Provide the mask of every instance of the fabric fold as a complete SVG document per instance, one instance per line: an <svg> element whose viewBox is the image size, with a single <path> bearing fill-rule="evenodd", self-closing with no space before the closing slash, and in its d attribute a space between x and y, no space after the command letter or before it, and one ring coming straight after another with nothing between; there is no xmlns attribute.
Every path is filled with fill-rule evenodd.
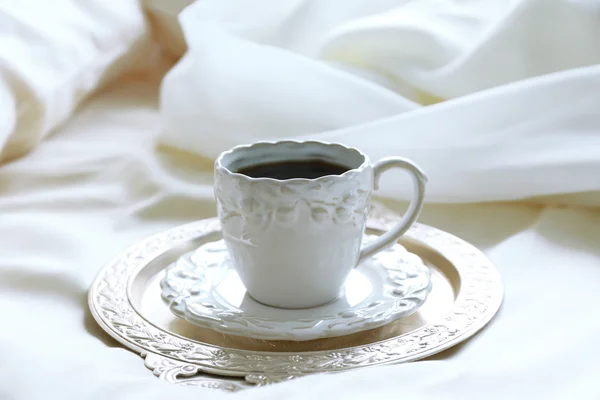
<svg viewBox="0 0 600 400"><path fill-rule="evenodd" d="M600 42L600 10L586 3L561 0L532 0L476 2L420 0L381 4L351 16L330 4L305 1L273 6L275 10L236 8L238 1L198 2L184 10L180 19L189 49L184 58L165 77L161 91L161 110L167 129L159 138L160 143L185 149L210 158L235 145L257 141L297 138L335 141L361 148L373 159L393 155L409 157L421 165L430 177L427 196L428 202L471 202L517 200L533 197L600 191L600 181L595 178L600 172ZM395 176L383 178L381 195L397 199L410 199L410 186ZM307 23L288 26L281 21L304 21L303 14L318 8L329 17L326 27L315 22L318 40ZM312 47L294 45L294 41L275 40L283 31L292 37L311 36Z"/></svg>
<svg viewBox="0 0 600 400"><path fill-rule="evenodd" d="M16 158L31 150L69 116L81 101L103 84L125 73L146 67L151 47L144 14L138 2L131 0L116 2L86 0L53 2L40 1L16 2L5 2L0 5L0 104L3 111L0 120L0 162Z"/></svg>

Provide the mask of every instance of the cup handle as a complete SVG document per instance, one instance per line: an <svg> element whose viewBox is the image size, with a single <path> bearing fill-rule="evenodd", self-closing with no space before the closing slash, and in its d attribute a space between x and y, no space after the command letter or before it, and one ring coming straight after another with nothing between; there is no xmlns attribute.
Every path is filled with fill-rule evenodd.
<svg viewBox="0 0 600 400"><path fill-rule="evenodd" d="M395 243L411 226L415 222L419 215L423 205L425 193L425 186L428 179L426 175L417 165L406 159L399 157L388 157L380 160L373 164L374 174L374 189L377 190L379 186L379 181L381 174L389 169L396 167L407 171L410 173L413 183L414 196L407 211L396 225L379 237L378 239L362 248L359 257L359 263L365 259Z"/></svg>

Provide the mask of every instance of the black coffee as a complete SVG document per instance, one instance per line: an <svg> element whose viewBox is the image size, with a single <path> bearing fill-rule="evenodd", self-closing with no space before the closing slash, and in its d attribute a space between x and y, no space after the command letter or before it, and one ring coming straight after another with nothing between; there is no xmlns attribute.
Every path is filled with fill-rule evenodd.
<svg viewBox="0 0 600 400"><path fill-rule="evenodd" d="M238 173L254 178L260 178L265 177L280 180L284 180L297 178L314 179L328 175L339 175L351 169L344 166L320 160L304 160L302 161L285 161L252 165L237 170Z"/></svg>

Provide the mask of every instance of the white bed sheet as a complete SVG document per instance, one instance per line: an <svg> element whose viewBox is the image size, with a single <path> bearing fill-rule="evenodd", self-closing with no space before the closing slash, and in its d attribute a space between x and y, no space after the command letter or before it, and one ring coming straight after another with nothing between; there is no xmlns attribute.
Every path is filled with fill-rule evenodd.
<svg viewBox="0 0 600 400"><path fill-rule="evenodd" d="M0 168L0 308L3 317L0 332L0 399L159 399L226 398L224 393L179 387L157 380L144 366L140 357L118 345L95 324L87 308L86 291L103 263L132 242L166 228L215 214L211 182L212 162L181 151L155 148L153 139L160 129L157 107L158 77L142 77L113 84L87 102L63 128L31 153ZM505 287L505 302L499 314L487 328L466 343L426 361L328 376L317 376L236 394L238 398L266 399L327 398L361 399L434 398L486 399L501 398L591 399L600 397L596 380L600 373L600 318L597 308L600 303L600 210L591 208L545 207L533 204L486 204L478 205L426 205L420 221L454 233L484 250L500 269ZM389 203L400 212L404 204Z"/></svg>

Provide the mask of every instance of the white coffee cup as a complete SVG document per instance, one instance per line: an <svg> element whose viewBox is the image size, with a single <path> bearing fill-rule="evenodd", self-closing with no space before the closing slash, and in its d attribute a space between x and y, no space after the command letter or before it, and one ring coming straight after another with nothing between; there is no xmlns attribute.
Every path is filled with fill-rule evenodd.
<svg viewBox="0 0 600 400"><path fill-rule="evenodd" d="M386 158L372 164L366 155L356 149L337 144L314 141L299 142L281 141L238 146L221 154L215 162L215 192L224 241L238 273L250 296L263 304L283 308L306 308L321 305L337 298L350 271L362 260L396 242L416 220L422 208L427 178L420 168L410 161L399 157ZM372 193L382 172L394 167L407 170L414 181L414 197L406 213L398 224L373 243L361 248ZM250 166L291 160L298 161L318 160L347 167L347 171L338 175L327 175L312 179L297 178L280 180L264 177L252 177L236 172Z"/></svg>

